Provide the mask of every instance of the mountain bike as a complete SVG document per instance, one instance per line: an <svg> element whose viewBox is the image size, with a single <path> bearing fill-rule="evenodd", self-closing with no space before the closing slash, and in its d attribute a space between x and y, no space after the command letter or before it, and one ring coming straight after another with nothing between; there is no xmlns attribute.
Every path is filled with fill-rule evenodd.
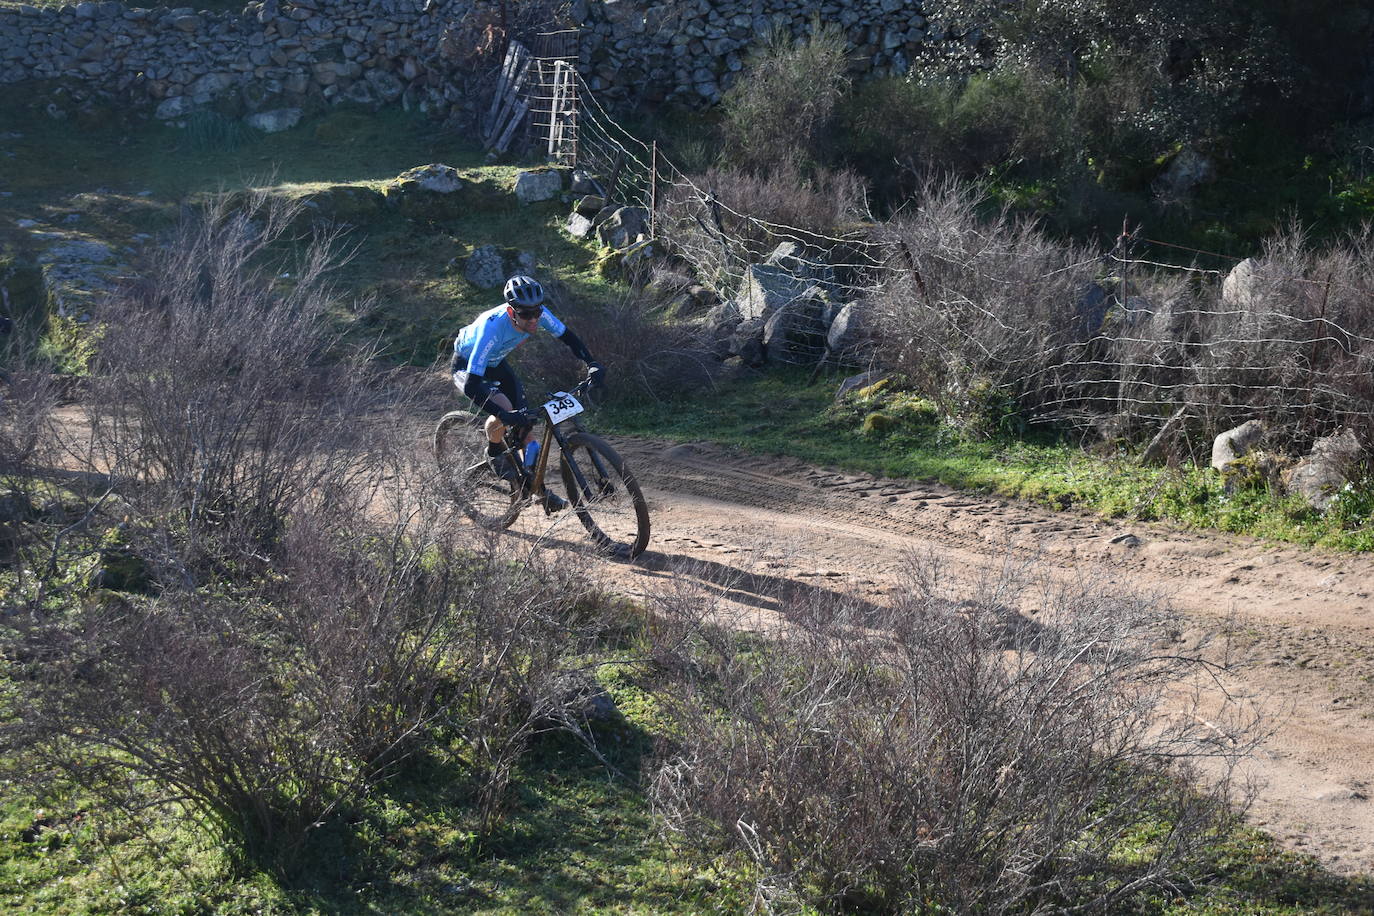
<svg viewBox="0 0 1374 916"><path fill-rule="evenodd" d="M633 559L645 550L651 534L648 507L637 482L621 458L606 441L586 431L581 424L585 398L593 380L590 376L568 392L550 392L538 410L527 413L532 425L544 424L538 456L532 468L525 465L521 443L529 427L507 428L502 455L488 457L486 436L482 428L486 417L461 410L448 413L439 420L433 435L434 453L445 481L463 512L476 524L491 531L509 528L526 508L538 504L548 516L572 511L601 552ZM559 480L552 483L547 474L553 443L558 445Z"/></svg>

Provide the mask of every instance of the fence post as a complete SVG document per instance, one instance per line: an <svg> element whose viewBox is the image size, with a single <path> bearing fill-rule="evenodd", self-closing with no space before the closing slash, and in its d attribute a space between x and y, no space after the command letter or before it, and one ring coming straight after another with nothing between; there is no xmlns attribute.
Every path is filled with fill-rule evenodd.
<svg viewBox="0 0 1374 916"><path fill-rule="evenodd" d="M657 181L658 161L658 140L652 140L651 157L650 194L650 212L649 217L650 237L657 239L656 224L656 215L658 207Z"/></svg>
<svg viewBox="0 0 1374 916"><path fill-rule="evenodd" d="M1124 218L1121 233L1117 240L1114 253L1119 262L1119 311L1123 321L1129 310L1129 282L1128 263L1130 247L1130 237L1128 218ZM1127 409L1128 369L1125 352L1118 344L1118 370L1117 413L1120 418L1125 414Z"/></svg>

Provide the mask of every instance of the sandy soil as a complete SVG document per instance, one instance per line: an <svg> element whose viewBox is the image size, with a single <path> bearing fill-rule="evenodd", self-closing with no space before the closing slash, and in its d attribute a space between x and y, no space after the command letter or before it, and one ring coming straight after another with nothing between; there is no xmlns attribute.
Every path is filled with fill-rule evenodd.
<svg viewBox="0 0 1374 916"><path fill-rule="evenodd" d="M1102 568L1138 589L1162 592L1197 630L1182 636L1230 632L1233 666L1217 689L1257 699L1267 711L1270 733L1245 770L1260 786L1249 817L1292 848L1311 853L1338 874L1374 873L1374 556L1336 554L1140 523L1120 524L972 495L936 485L833 472L792 460L739 455L711 445L616 439L612 442L641 482L650 505L654 537L637 562L607 562L606 573L628 593L648 593L673 576L699 574L709 588L729 579L731 601L754 615L776 613L778 594L792 588L846 591L880 602L895 586L912 550L935 552L954 570L974 571L1004 561L1009 553L1049 563L1068 574ZM513 529L514 543L535 538L584 549L586 538L570 512L549 518L528 510ZM78 443L88 435L81 410L72 406L59 415ZM428 452L428 428L417 430L417 447Z"/></svg>
<svg viewBox="0 0 1374 916"><path fill-rule="evenodd" d="M878 600L893 587L911 549L934 551L955 569L973 570L1004 560L1009 553L1035 556L1067 572L1100 567L1142 589L1162 592L1199 633L1230 632L1233 664L1220 687L1257 700L1266 711L1270 734L1245 770L1260 786L1249 817L1291 847L1311 853L1339 873L1374 873L1374 632L1374 557L1329 554L1245 539L1138 524L1123 525L960 493L940 486L837 473L789 460L739 456L712 446L616 440L615 445L641 480L650 503L654 534L649 549L637 562L614 567L614 578L629 591L647 591L664 578L693 565L716 580L737 573L732 599L758 613L769 613L777 584L857 591ZM578 539L576 523L563 519L521 519L515 535ZM750 595L747 583L765 580L771 587Z"/></svg>

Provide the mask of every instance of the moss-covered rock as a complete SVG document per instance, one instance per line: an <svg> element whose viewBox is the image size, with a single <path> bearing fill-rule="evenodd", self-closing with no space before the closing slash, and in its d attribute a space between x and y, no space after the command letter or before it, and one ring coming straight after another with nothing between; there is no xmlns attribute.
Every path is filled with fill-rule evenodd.
<svg viewBox="0 0 1374 916"><path fill-rule="evenodd" d="M463 194L467 184L452 167L434 163L408 170L387 184L384 190L385 201L389 207L412 219L437 220L456 217L467 209L467 195Z"/></svg>
<svg viewBox="0 0 1374 916"><path fill-rule="evenodd" d="M651 239L646 239L621 250L605 248L597 254L596 267L599 276L609 280L619 279L632 280L638 276L646 274L651 263L658 255L658 243Z"/></svg>
<svg viewBox="0 0 1374 916"><path fill-rule="evenodd" d="M359 225L365 224L385 212L386 198L382 193L372 188L358 185L336 185L303 197L303 202L312 207L319 218Z"/></svg>

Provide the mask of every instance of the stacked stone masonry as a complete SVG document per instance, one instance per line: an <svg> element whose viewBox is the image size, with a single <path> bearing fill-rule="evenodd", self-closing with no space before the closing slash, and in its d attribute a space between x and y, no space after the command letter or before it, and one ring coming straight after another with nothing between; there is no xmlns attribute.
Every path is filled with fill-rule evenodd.
<svg viewBox="0 0 1374 916"><path fill-rule="evenodd" d="M674 0L658 3L623 0L576 0L572 13L583 25L580 68L593 90L615 100L715 103L744 67L750 49L778 30L795 38L809 33L815 20L840 27L848 38L852 75L905 74L922 44L954 40L939 23L926 20L918 0L824 0L815 3L792 0Z"/></svg>
<svg viewBox="0 0 1374 916"><path fill-rule="evenodd" d="M443 116L464 103L473 57L468 23L476 20L472 0L262 0L237 13L214 13L185 8L138 9L115 2L84 2L59 8L24 6L0 8L0 85L35 80L81 81L102 94L148 104L162 119L176 119L209 106L228 114L247 114L342 100L371 106L398 102ZM571 12L583 30L580 68L592 87L611 101L714 103L743 67L749 48L777 29L802 35L816 19L842 27L851 42L854 74L903 72L921 42L945 40L943 29L925 19L914 0L857 0L804 3L785 0L676 0L658 5L635 0L575 0Z"/></svg>

